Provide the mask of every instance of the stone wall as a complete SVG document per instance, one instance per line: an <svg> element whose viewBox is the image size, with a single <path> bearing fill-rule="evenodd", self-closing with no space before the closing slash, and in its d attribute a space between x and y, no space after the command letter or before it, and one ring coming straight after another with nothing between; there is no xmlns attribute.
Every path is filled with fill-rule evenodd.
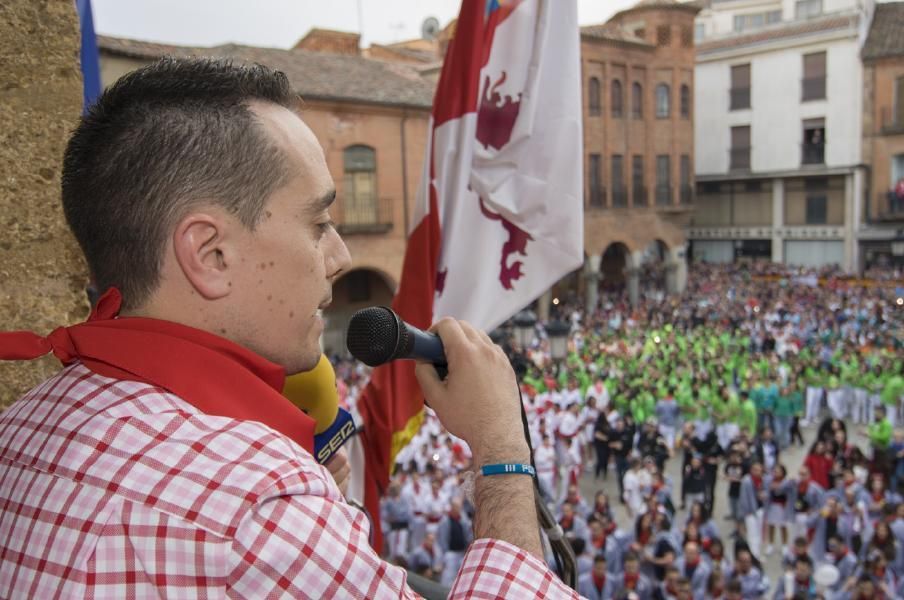
<svg viewBox="0 0 904 600"><path fill-rule="evenodd" d="M88 308L84 292L87 276L80 252L65 223L60 202L60 165L66 141L80 114L82 101L81 76L78 63L79 39L78 21L73 2L54 0L4 0L0 5L0 145L0 330L29 329L45 335L58 325L76 322L86 317ZM50 357L32 362L0 362L0 407L4 407L59 368L59 363Z"/></svg>

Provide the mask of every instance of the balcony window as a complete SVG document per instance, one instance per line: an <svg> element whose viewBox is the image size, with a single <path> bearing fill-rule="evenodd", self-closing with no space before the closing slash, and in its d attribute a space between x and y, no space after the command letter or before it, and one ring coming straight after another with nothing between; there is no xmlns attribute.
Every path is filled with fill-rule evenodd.
<svg viewBox="0 0 904 600"><path fill-rule="evenodd" d="M751 143L750 145L751 135L750 126L739 126L731 128L731 145L729 166L730 170L749 170L751 166Z"/></svg>
<svg viewBox="0 0 904 600"><path fill-rule="evenodd" d="M656 158L656 188L655 193L657 205L667 205L671 204L671 196L672 192L671 187L670 155L658 155Z"/></svg>
<svg viewBox="0 0 904 600"><path fill-rule="evenodd" d="M621 207L626 206L627 202L624 174L624 155L616 154L611 155L611 176L613 200L613 206Z"/></svg>
<svg viewBox="0 0 904 600"><path fill-rule="evenodd" d="M589 164L588 173L589 179L588 183L589 199L589 205L593 207L603 207L605 202L601 179L601 154L594 153L589 155Z"/></svg>
<svg viewBox="0 0 904 600"><path fill-rule="evenodd" d="M346 148L343 153L344 163L343 213L343 223L351 225L379 225L378 213L375 152L373 148L363 145L354 145Z"/></svg>
<svg viewBox="0 0 904 600"><path fill-rule="evenodd" d="M824 119L821 118L817 119L807 119L803 123L802 164L806 165L811 164L824 164L825 152L825 126Z"/></svg>
<svg viewBox="0 0 904 600"><path fill-rule="evenodd" d="M731 67L730 110L750 109L751 85L751 67L749 63L747 64L735 65Z"/></svg>
<svg viewBox="0 0 904 600"><path fill-rule="evenodd" d="M647 202L647 192L644 183L644 159L643 155L634 155L632 159L632 202L634 206L646 206Z"/></svg>
<svg viewBox="0 0 904 600"><path fill-rule="evenodd" d="M822 100L826 98L826 51L804 55L803 59L802 101L818 100Z"/></svg>

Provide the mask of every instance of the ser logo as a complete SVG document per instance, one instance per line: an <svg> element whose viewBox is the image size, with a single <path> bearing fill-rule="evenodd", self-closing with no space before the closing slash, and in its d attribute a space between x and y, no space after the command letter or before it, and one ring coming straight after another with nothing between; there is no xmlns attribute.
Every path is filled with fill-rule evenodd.
<svg viewBox="0 0 904 600"><path fill-rule="evenodd" d="M318 462L322 464L343 445L343 443L355 433L355 424L349 419L341 428L318 452L317 457Z"/></svg>

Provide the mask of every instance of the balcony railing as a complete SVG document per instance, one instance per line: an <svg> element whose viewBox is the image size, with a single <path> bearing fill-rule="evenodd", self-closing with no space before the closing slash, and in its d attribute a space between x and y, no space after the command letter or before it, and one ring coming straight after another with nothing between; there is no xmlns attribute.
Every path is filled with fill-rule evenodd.
<svg viewBox="0 0 904 600"><path fill-rule="evenodd" d="M648 191L646 187L642 185L634 185L632 191L632 205L636 207L642 207L647 205L648 201Z"/></svg>
<svg viewBox="0 0 904 600"><path fill-rule="evenodd" d="M801 161L803 165L813 165L824 164L825 152L825 144L804 144L802 147L802 159Z"/></svg>
<svg viewBox="0 0 904 600"><path fill-rule="evenodd" d="M881 134L888 135L904 134L904 109L893 110L893 107L883 107L881 111ZM904 99L899 99L898 102L904 102Z"/></svg>
<svg viewBox="0 0 904 600"><path fill-rule="evenodd" d="M822 77L804 78L801 80L802 84L802 101L817 100L826 98L826 77Z"/></svg>
<svg viewBox="0 0 904 600"><path fill-rule="evenodd" d="M751 90L750 87L744 87L742 88L734 88L730 89L730 110L750 109Z"/></svg>
<svg viewBox="0 0 904 600"><path fill-rule="evenodd" d="M627 207L627 198L628 196L626 187L622 184L617 184L613 186L612 193L612 207Z"/></svg>
<svg viewBox="0 0 904 600"><path fill-rule="evenodd" d="M362 199L344 198L341 202L335 203L331 208L339 232L343 234L368 233L384 233L390 231L393 226L393 202L391 198L382 198Z"/></svg>
<svg viewBox="0 0 904 600"><path fill-rule="evenodd" d="M749 146L731 148L729 151L730 156L729 165L730 170L750 170L751 163L750 159L751 153L751 147Z"/></svg>
<svg viewBox="0 0 904 600"><path fill-rule="evenodd" d="M688 184L684 184L680 186L680 203L683 205L690 205L694 203L694 187Z"/></svg>
<svg viewBox="0 0 904 600"><path fill-rule="evenodd" d="M877 216L879 220L904 220L904 196L900 196L893 190L879 194L878 201L879 213Z"/></svg>
<svg viewBox="0 0 904 600"><path fill-rule="evenodd" d="M591 187L589 190L589 206L592 208L605 208L606 196L606 188L602 186L597 187Z"/></svg>
<svg viewBox="0 0 904 600"><path fill-rule="evenodd" d="M672 186L668 184L657 184L655 188L655 198L657 206L667 206L672 204Z"/></svg>

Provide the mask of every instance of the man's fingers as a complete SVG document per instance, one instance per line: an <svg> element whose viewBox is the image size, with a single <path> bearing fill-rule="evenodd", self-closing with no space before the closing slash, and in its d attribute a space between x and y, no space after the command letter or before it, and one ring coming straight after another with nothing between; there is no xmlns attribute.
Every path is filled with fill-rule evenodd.
<svg viewBox="0 0 904 600"><path fill-rule="evenodd" d="M415 375L422 390L426 398L435 398L441 391L443 387L443 383L438 374L433 364L425 362L418 362L415 366Z"/></svg>

